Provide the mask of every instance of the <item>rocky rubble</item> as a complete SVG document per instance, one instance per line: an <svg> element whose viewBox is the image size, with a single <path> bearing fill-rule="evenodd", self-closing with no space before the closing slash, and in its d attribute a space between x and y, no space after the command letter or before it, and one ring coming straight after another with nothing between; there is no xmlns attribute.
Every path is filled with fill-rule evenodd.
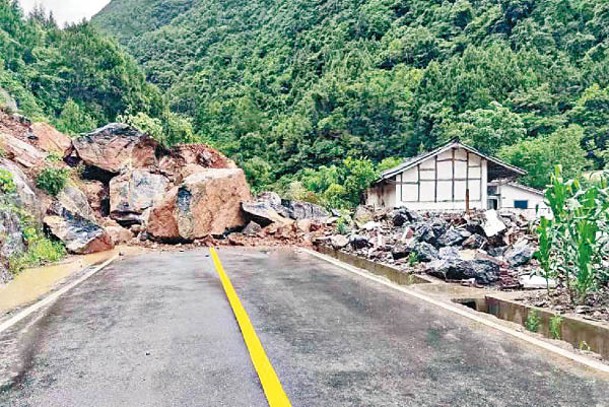
<svg viewBox="0 0 609 407"><path fill-rule="evenodd" d="M395 266L405 271L423 272L446 281L456 281L474 285L496 285L506 288L515 288L520 285L519 281L530 275L535 266L534 254L536 250L536 242L531 230L530 221L520 214L513 212L499 212L493 211L464 213L420 213L403 208L377 210L361 206L356 209L351 231L348 235L327 234L315 242L324 245L375 261Z"/></svg>
<svg viewBox="0 0 609 407"><path fill-rule="evenodd" d="M6 203L12 210L5 210L0 206L0 283L8 277L8 257L28 250L19 218L25 213L29 221L52 238L62 241L70 253L84 254L108 250L119 244L155 245L169 243L204 245L215 244L254 245L308 244L324 230L330 214L319 206L304 202L283 200L275 193L265 193L253 199L244 172L229 159L210 147L200 144L182 145L166 148L151 137L128 125L113 123L76 138L71 139L45 123L32 123L24 117L0 111L0 169L9 172L16 190L9 193L0 192L0 203ZM36 186L36 178L42 170L51 167L57 169L70 169L70 178L64 189L54 198Z"/></svg>

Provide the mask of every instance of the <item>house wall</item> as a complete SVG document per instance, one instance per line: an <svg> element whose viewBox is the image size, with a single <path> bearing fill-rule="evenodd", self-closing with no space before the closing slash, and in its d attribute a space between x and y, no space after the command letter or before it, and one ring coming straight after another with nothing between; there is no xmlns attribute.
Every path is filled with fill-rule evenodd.
<svg viewBox="0 0 609 407"><path fill-rule="evenodd" d="M368 194L368 204L378 206L405 206L414 210L444 211L449 210L466 210L466 194L469 189L470 209L486 209L487 203L487 183L488 173L486 160L461 148L455 148L430 158L388 180L388 184L371 189Z"/></svg>
<svg viewBox="0 0 609 407"><path fill-rule="evenodd" d="M499 191L501 198L500 209L515 209L515 200L527 200L529 209L523 211L532 217L538 214L539 216L544 215L548 216L552 213L544 202L544 195L511 185L508 184L500 186ZM535 210L538 206L539 211Z"/></svg>

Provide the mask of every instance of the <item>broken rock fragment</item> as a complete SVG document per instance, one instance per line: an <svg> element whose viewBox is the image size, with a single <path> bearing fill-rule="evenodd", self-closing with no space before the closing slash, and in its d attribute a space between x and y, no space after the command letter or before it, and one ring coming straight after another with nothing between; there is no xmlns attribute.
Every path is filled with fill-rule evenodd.
<svg viewBox="0 0 609 407"><path fill-rule="evenodd" d="M111 218L120 222L133 223L142 223L142 215L145 210L159 204L165 197L165 193L168 187L169 183L168 179L162 175L157 174L153 174L147 171L135 169L114 178L110 181L110 212Z"/></svg>

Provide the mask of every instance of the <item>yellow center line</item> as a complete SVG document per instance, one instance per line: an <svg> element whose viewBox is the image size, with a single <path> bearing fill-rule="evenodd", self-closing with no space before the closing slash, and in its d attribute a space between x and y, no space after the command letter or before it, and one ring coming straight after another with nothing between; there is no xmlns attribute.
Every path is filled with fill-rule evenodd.
<svg viewBox="0 0 609 407"><path fill-rule="evenodd" d="M271 363L268 358L259 338L258 337L246 311L243 306L230 280L223 267L216 250L212 247L210 251L213 262L240 328L251 359L259 378L270 407L290 407L291 404Z"/></svg>

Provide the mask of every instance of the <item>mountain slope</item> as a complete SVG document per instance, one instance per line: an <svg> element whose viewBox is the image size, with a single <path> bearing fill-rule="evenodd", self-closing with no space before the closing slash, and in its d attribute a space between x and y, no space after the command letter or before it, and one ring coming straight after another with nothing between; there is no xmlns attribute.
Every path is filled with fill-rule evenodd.
<svg viewBox="0 0 609 407"><path fill-rule="evenodd" d="M515 163L527 167L553 164L577 155L576 172L585 166L602 167L609 137L609 77L607 49L609 42L609 7L603 0L463 0L451 1L417 0L296 0L288 2L273 0L196 0L189 2L150 0L115 0L93 20L95 25L120 39L145 69L148 79L167 90L172 108L195 118L196 130L245 165L270 174L271 181L309 167L339 163L347 156L365 156L377 161L389 156L407 156L456 136L488 153L497 153ZM544 145L567 134L571 145L581 144L582 148L536 159L518 154L532 141ZM149 11L137 17L130 11L143 7ZM542 187L543 177L528 182ZM139 20L137 30L130 24L135 17ZM505 146L516 146L516 150L501 150ZM584 154L594 159L586 164ZM164 15L160 9L172 11Z"/></svg>
<svg viewBox="0 0 609 407"><path fill-rule="evenodd" d="M161 94L158 88L146 82L145 76L136 62L113 41L102 36L88 24L73 25L61 31L52 19L39 10L27 20L18 5L10 0L0 0L0 89L4 89L5 100L10 95L15 99L19 110L32 118L45 120L53 122L66 132L76 133L89 130L105 122L115 120L118 115L128 111L133 113L144 112L152 116L158 116L165 110Z"/></svg>

